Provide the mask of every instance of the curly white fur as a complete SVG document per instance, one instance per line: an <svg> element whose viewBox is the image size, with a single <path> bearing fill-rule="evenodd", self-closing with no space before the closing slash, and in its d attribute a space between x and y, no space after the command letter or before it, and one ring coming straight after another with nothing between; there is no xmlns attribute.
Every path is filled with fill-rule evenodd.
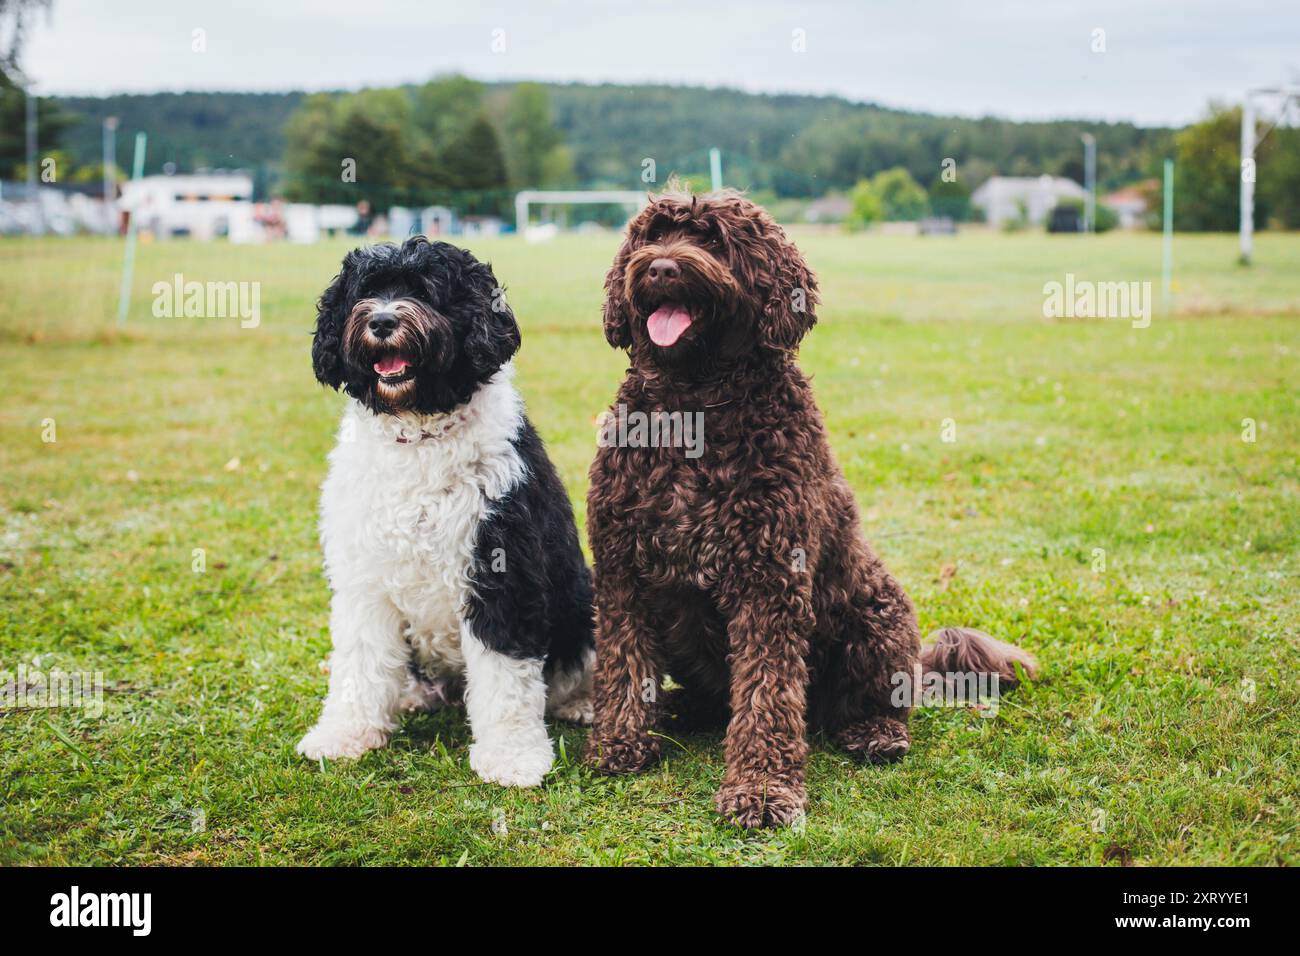
<svg viewBox="0 0 1300 956"><path fill-rule="evenodd" d="M482 779L512 786L537 786L551 767L554 751L543 720L548 700L542 660L516 659L489 649L475 638L465 618L477 528L496 502L524 478L524 466L512 442L524 423L522 402L512 384L513 370L508 363L464 405L445 415L373 415L355 400L347 403L321 496L321 529L326 574L333 591L331 610L332 653L329 689L318 724L297 745L306 757L354 757L387 743L401 710L432 703L436 695L411 680L412 657L423 673L464 679L466 707L474 738L469 763ZM551 711L566 719L590 719L590 674L586 669L578 679L563 674L551 690Z"/></svg>

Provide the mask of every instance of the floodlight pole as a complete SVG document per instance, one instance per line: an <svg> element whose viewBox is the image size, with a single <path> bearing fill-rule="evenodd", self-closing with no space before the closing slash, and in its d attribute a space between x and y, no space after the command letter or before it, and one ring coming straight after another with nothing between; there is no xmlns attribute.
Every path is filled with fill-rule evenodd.
<svg viewBox="0 0 1300 956"><path fill-rule="evenodd" d="M130 210L126 242L126 246L119 300L118 326L124 325L129 311L134 267L137 230L140 208ZM141 131L136 134L132 178L134 182L142 179L147 138L145 132Z"/></svg>
<svg viewBox="0 0 1300 956"><path fill-rule="evenodd" d="M1164 162L1163 211L1162 298L1163 307L1166 314L1170 313L1172 300L1173 238L1173 223L1174 207L1173 203L1174 177L1174 160L1166 158Z"/></svg>
<svg viewBox="0 0 1300 956"><path fill-rule="evenodd" d="M112 214L112 205L116 197L115 182L115 133L118 123L118 118L109 116L104 119L103 126L103 198L105 206L105 216L109 234L114 233Z"/></svg>
<svg viewBox="0 0 1300 956"><path fill-rule="evenodd" d="M1241 264L1249 266L1253 250L1254 200L1256 171L1254 158L1256 143L1256 110L1252 92L1248 92L1243 105L1241 136L1240 197L1239 256Z"/></svg>
<svg viewBox="0 0 1300 956"><path fill-rule="evenodd" d="M1085 201L1085 211L1084 232L1091 233L1095 231L1096 189L1096 141L1094 135L1090 133L1082 133L1081 138L1085 148L1085 187L1087 194Z"/></svg>
<svg viewBox="0 0 1300 956"><path fill-rule="evenodd" d="M25 137L27 194L33 209L33 224L37 235L44 235L45 228L43 211L38 193L36 168L37 162L37 104L32 85L25 86Z"/></svg>
<svg viewBox="0 0 1300 956"><path fill-rule="evenodd" d="M717 192L723 188L721 157L721 153L720 149L716 147L712 147L709 151L712 191Z"/></svg>

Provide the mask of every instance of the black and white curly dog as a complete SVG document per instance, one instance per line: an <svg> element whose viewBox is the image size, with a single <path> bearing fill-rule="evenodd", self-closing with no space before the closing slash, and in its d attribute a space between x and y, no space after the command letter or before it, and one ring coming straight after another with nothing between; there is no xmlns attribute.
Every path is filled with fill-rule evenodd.
<svg viewBox="0 0 1300 956"><path fill-rule="evenodd" d="M349 396L322 492L321 534L332 597L330 679L322 715L296 748L306 757L353 757L386 744L401 713L463 700L473 735L469 763L483 780L517 786L537 786L552 766L553 750L544 717L590 723L593 637L591 578L580 551L570 502L513 385L511 358L521 343L518 326L490 267L458 247L417 237L398 245L379 244L348 253L339 274L320 299L312 355L318 381Z"/></svg>

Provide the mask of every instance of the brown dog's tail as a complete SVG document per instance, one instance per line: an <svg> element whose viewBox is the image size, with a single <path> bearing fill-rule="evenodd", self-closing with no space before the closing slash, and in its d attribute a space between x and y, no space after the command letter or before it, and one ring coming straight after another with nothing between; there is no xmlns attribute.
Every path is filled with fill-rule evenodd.
<svg viewBox="0 0 1300 956"><path fill-rule="evenodd" d="M947 627L930 634L930 641L921 650L922 673L936 672L942 674L997 674L1000 688L1010 690L1018 684L1015 662L1019 662L1025 674L1032 679L1038 673L1038 663L1031 653L980 631L968 628Z"/></svg>

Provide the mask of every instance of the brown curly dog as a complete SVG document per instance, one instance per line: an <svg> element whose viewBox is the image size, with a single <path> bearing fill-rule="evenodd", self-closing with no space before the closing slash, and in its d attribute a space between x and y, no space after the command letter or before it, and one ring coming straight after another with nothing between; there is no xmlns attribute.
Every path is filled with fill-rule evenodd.
<svg viewBox="0 0 1300 956"><path fill-rule="evenodd" d="M628 351L631 366L616 398L617 440L603 440L590 474L588 525L595 566L597 637L595 720L586 756L602 772L645 771L659 756L658 720L675 718L695 727L726 722L726 773L715 803L723 817L745 827L788 824L804 811L807 728L819 729L850 753L873 763L896 759L908 751L908 707L890 700L901 679L920 680L922 668L944 672L991 671L1014 683L1016 660L1032 671L1031 657L977 632L954 628L922 653L912 602L865 541L853 495L833 457L810 386L793 358L801 339L814 324L818 283L801 255L765 211L734 192L702 197L671 193L656 197L634 220L607 276L603 326L610 345ZM703 422L703 441L693 448L682 440L691 421ZM678 686L663 692L665 674Z"/></svg>

